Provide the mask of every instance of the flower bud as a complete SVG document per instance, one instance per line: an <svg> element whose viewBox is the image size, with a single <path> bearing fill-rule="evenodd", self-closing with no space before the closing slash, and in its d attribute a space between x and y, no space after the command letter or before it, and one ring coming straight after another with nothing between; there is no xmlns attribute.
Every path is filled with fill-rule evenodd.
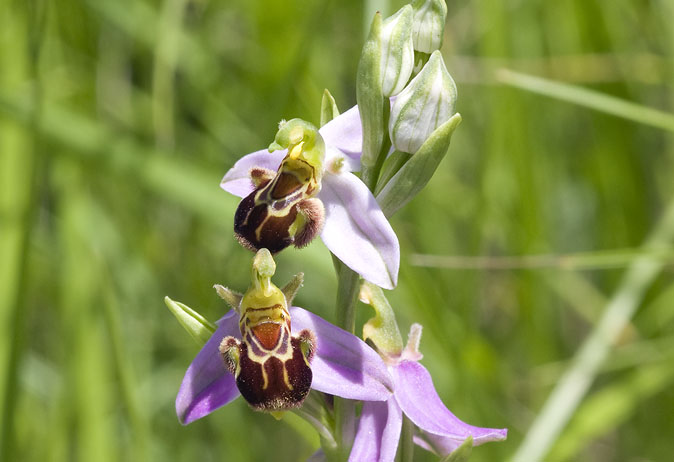
<svg viewBox="0 0 674 462"><path fill-rule="evenodd" d="M410 5L406 5L393 15L382 22L381 34L381 53L380 64L382 83L382 91L384 96L388 97L398 94L405 86L412 72L414 65L414 50L412 38L413 9Z"/></svg>
<svg viewBox="0 0 674 462"><path fill-rule="evenodd" d="M395 149L412 154L416 153L424 142L428 139L435 129L447 122L455 112L455 105L457 94L456 85L445 67L440 51L434 51L428 62L421 71L397 97L391 109L389 128L389 133Z"/></svg>
<svg viewBox="0 0 674 462"><path fill-rule="evenodd" d="M412 37L414 45L414 50L429 54L439 49L442 43L445 22L447 11L447 7L444 0L416 0L412 5L414 12L412 31Z"/></svg>

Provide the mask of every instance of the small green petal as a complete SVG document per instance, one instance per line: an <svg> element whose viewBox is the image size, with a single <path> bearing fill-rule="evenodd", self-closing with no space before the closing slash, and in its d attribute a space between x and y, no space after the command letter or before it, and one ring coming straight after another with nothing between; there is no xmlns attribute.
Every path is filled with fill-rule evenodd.
<svg viewBox="0 0 674 462"><path fill-rule="evenodd" d="M304 273L300 272L293 277L281 290L285 296L288 306L292 306L292 302L303 283Z"/></svg>
<svg viewBox="0 0 674 462"><path fill-rule="evenodd" d="M217 326L209 321L197 312L182 303L171 300L167 295L164 300L166 305L189 334L201 345L205 344L216 330Z"/></svg>
<svg viewBox="0 0 674 462"><path fill-rule="evenodd" d="M359 296L361 301L373 307L376 313L376 316L367 321L363 327L363 339L370 339L376 346L380 353L386 356L396 356L400 355L403 349L403 341L396 321L394 312L383 293L382 289L375 285L368 282L364 282L361 287Z"/></svg>
<svg viewBox="0 0 674 462"><path fill-rule="evenodd" d="M215 289L217 294L235 311L239 312L241 302L243 295L219 284L213 286Z"/></svg>
<svg viewBox="0 0 674 462"><path fill-rule="evenodd" d="M325 89L322 98L321 106L320 123L321 127L338 116L340 113L337 106L334 98L329 91L330 90Z"/></svg>

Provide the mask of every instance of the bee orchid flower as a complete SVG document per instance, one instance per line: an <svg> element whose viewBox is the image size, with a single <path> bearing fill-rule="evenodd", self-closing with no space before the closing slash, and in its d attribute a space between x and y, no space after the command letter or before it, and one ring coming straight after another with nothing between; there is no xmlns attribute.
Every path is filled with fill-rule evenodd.
<svg viewBox="0 0 674 462"><path fill-rule="evenodd" d="M309 123L298 119L282 123L274 141L269 148L251 153L241 158L226 174L221 183L222 189L242 198L235 217L235 233L243 245L254 251L264 247L275 253L290 245L302 247L319 234L328 249L346 265L367 280L383 288L392 289L397 283L400 253L397 237L373 195L366 186L353 172L359 170L362 145L362 132L358 108L354 107L326 124L319 130Z"/></svg>
<svg viewBox="0 0 674 462"><path fill-rule="evenodd" d="M234 308L207 330L212 333L187 370L176 398L176 410L180 423L188 424L212 412L242 395L253 409L272 413L300 407L311 389L354 400L387 401L393 390L392 379L381 357L362 340L302 308L291 306L292 299L302 283L302 275L298 275L281 290L270 281L276 267L268 250L262 249L255 256L252 273L252 284L245 294L238 294L218 285L215 290ZM194 311L168 299L167 304L184 326L198 317ZM201 320L199 340L204 339L203 328L207 323Z"/></svg>

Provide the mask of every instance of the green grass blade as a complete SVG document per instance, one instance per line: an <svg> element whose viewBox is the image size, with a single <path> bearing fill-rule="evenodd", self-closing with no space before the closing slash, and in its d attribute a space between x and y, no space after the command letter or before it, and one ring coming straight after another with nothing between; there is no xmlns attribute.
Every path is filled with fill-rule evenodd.
<svg viewBox="0 0 674 462"><path fill-rule="evenodd" d="M674 114L669 113L628 101L596 91L581 87L516 72L506 69L497 70L496 79L502 83L524 90L579 105L629 120L665 130L674 132Z"/></svg>
<svg viewBox="0 0 674 462"><path fill-rule="evenodd" d="M513 461L543 460L576 410L598 373L600 367L611 351L615 341L634 315L647 289L662 269L663 263L648 256L642 256L631 264L618 289L610 300L599 322L577 352L570 366L554 388L512 459ZM674 236L674 201L672 201L661 220L645 243L644 249L668 249Z"/></svg>

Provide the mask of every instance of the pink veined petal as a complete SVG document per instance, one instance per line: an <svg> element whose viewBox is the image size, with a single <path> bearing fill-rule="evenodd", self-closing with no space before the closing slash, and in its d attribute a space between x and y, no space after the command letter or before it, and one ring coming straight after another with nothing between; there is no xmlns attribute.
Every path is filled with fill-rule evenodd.
<svg viewBox="0 0 674 462"><path fill-rule="evenodd" d="M377 353L364 342L352 334L299 307L292 307L290 311L292 332L296 333L304 329L308 329L314 332L318 343L315 355L311 363L311 367L313 374L312 388L322 392L355 400L384 401L392 397L393 382L385 364Z"/></svg>
<svg viewBox="0 0 674 462"><path fill-rule="evenodd" d="M402 412L395 399L391 399L386 402L364 402L358 428L348 462L390 462L394 461L399 441L402 424Z"/></svg>
<svg viewBox="0 0 674 462"><path fill-rule="evenodd" d="M359 162L362 151L362 129L358 106L354 106L348 110L329 122L318 130L325 142L326 146L332 146L338 149L351 158Z"/></svg>
<svg viewBox="0 0 674 462"><path fill-rule="evenodd" d="M468 424L460 420L443 404L434 387L431 376L424 366L414 361L403 361L396 366L390 368L395 384L395 397L403 411L417 427L424 431L445 439L441 443L450 447L455 441L457 447L469 436L473 437L474 445L505 439L508 430L477 427Z"/></svg>
<svg viewBox="0 0 674 462"><path fill-rule="evenodd" d="M325 174L322 187L318 196L325 206L325 223L321 235L325 244L340 260L367 280L385 289L393 289L397 283L400 254L398 239L372 194L361 180L351 173L346 172L339 174Z"/></svg>
<svg viewBox="0 0 674 462"><path fill-rule="evenodd" d="M226 336L234 336L239 337L238 318L237 314L232 310L217 322L219 326L209 340L202 348L188 368L181 384L176 400L176 413L181 424L186 425L208 414L236 398L239 394L234 377L226 370L218 349L222 339Z"/></svg>
<svg viewBox="0 0 674 462"><path fill-rule="evenodd" d="M224 190L234 195L244 198L253 191L254 187L249 174L251 168L255 167L264 168L275 171L277 170L281 162L287 153L287 150L274 151L271 154L266 148L246 155L238 160L230 170L225 174L219 186Z"/></svg>

